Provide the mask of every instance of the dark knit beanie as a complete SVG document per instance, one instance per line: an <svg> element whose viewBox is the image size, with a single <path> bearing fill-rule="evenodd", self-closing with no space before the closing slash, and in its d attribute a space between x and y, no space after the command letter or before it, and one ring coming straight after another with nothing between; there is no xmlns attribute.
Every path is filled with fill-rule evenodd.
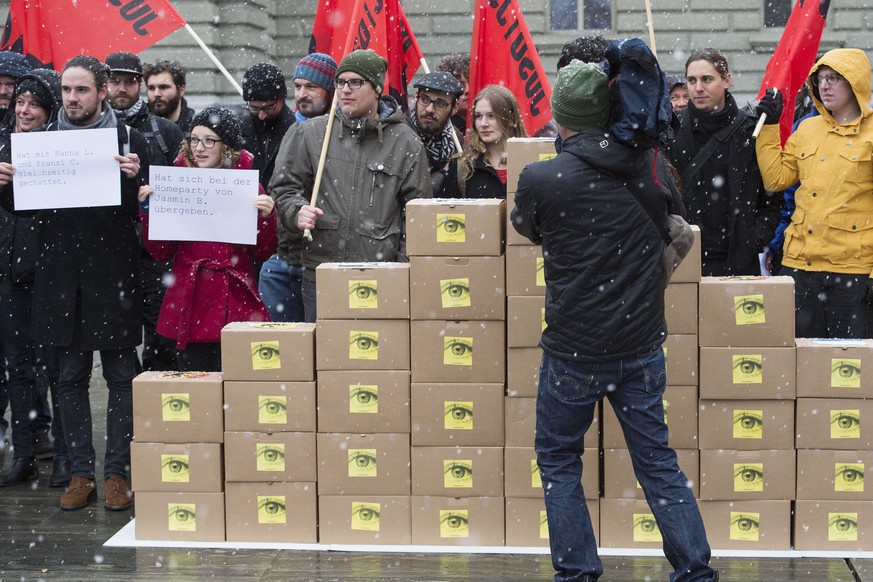
<svg viewBox="0 0 873 582"><path fill-rule="evenodd" d="M334 80L337 73L337 65L334 59L329 55L322 53L312 53L301 59L297 64L292 75L292 79L302 78L311 82L321 87L329 93L333 94L335 90Z"/></svg>
<svg viewBox="0 0 873 582"><path fill-rule="evenodd" d="M575 59L560 71L551 96L551 109L556 122L567 129L578 131L592 127L602 127L607 124L610 110L610 98L607 74L596 64L589 64Z"/></svg>
<svg viewBox="0 0 873 582"><path fill-rule="evenodd" d="M32 66L22 54L3 50L0 54L0 75L6 75L17 79L32 70Z"/></svg>
<svg viewBox="0 0 873 582"><path fill-rule="evenodd" d="M346 55L342 60L336 72L337 77L342 73L347 71L356 73L368 81L372 84L377 94L381 95L383 90L384 80L388 64L387 60L380 56L371 49L362 50L358 49Z"/></svg>
<svg viewBox="0 0 873 582"><path fill-rule="evenodd" d="M200 111L194 118L192 123L192 127L202 126L210 128L223 140L224 144L234 150L239 150L243 149L243 142L240 122L234 114L227 108L216 106L210 106Z"/></svg>
<svg viewBox="0 0 873 582"><path fill-rule="evenodd" d="M13 104L20 95L29 92L39 104L49 115L50 119L57 115L60 108L61 101L60 74L55 71L46 69L37 69L20 77L17 82L12 97Z"/></svg>
<svg viewBox="0 0 873 582"><path fill-rule="evenodd" d="M287 95L287 88L283 73L279 67L270 63L263 62L251 66L244 75L242 83L244 101L269 101L279 99L285 99Z"/></svg>

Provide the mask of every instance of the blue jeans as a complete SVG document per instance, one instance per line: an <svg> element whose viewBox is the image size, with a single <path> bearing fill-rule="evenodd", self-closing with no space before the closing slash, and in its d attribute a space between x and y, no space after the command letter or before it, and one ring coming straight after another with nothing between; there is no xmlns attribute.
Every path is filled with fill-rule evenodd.
<svg viewBox="0 0 873 582"><path fill-rule="evenodd" d="M581 483L583 439L592 422L595 404L604 398L609 399L622 427L637 477L662 534L665 555L674 569L670 582L702 582L711 580L716 573L708 565L711 556L701 516L686 477L678 466L676 454L668 445L668 429L665 423L662 399L666 378L665 361L661 349L651 354L614 361L592 363L564 361L544 353L541 367L537 401L536 452L545 494L552 559L556 581L595 581L603 572Z"/></svg>
<svg viewBox="0 0 873 582"><path fill-rule="evenodd" d="M274 254L271 258L264 262L261 268L258 287L261 298L266 306L272 321L277 322L304 322L304 311L301 286L304 268L300 265L292 265L283 260L278 254Z"/></svg>

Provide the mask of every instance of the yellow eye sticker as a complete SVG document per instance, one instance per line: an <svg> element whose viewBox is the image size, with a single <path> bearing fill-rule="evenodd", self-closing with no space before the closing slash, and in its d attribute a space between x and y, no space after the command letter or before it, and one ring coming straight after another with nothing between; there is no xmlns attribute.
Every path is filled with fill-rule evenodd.
<svg viewBox="0 0 873 582"><path fill-rule="evenodd" d="M377 449L348 449L348 477L377 477Z"/></svg>
<svg viewBox="0 0 873 582"><path fill-rule="evenodd" d="M531 459L530 463L531 465L531 487L537 489L542 489L542 479L541 475L536 459Z"/></svg>
<svg viewBox="0 0 873 582"><path fill-rule="evenodd" d="M471 307L471 295L470 282L469 278L459 278L453 279L440 280L440 284L441 304L442 308Z"/></svg>
<svg viewBox="0 0 873 582"><path fill-rule="evenodd" d="M378 308L378 293L376 280L351 280L348 282L349 292L349 309L374 309Z"/></svg>
<svg viewBox="0 0 873 582"><path fill-rule="evenodd" d="M444 460L444 486L447 488L473 488L473 465L472 460Z"/></svg>
<svg viewBox="0 0 873 582"><path fill-rule="evenodd" d="M258 422L261 424L287 424L287 396L268 396L258 395Z"/></svg>
<svg viewBox="0 0 873 582"><path fill-rule="evenodd" d="M378 360L379 336L379 332L353 331L349 331L349 359L358 360Z"/></svg>
<svg viewBox="0 0 873 582"><path fill-rule="evenodd" d="M468 510L440 510L439 514L440 518L440 538L465 538L469 537L469 521Z"/></svg>
<svg viewBox="0 0 873 582"><path fill-rule="evenodd" d="M168 503L168 531L191 532L196 532L196 504L174 503Z"/></svg>
<svg viewBox="0 0 873 582"><path fill-rule="evenodd" d="M162 393L162 420L165 422L186 422L191 420L190 415L190 393Z"/></svg>
<svg viewBox="0 0 873 582"><path fill-rule="evenodd" d="M536 257L536 287L545 287L546 285L544 266L544 257Z"/></svg>
<svg viewBox="0 0 873 582"><path fill-rule="evenodd" d="M735 316L737 325L744 325L761 324L765 323L765 319L764 298L763 294L755 294L757 295L740 296L734 297Z"/></svg>
<svg viewBox="0 0 873 582"><path fill-rule="evenodd" d="M835 358L831 360L831 387L838 388L861 388L861 359L839 359Z"/></svg>
<svg viewBox="0 0 873 582"><path fill-rule="evenodd" d="M633 542L653 542L662 543L662 537L656 521L653 514L635 514L633 516Z"/></svg>
<svg viewBox="0 0 873 582"><path fill-rule="evenodd" d="M669 403L667 399L662 397L662 402L664 414L664 423L668 425L668 413Z"/></svg>
<svg viewBox="0 0 873 582"><path fill-rule="evenodd" d="M442 243L461 243L465 242L465 227L466 221L465 214L436 214L436 241Z"/></svg>
<svg viewBox="0 0 873 582"><path fill-rule="evenodd" d="M186 483L190 482L189 455L161 454L161 481L164 483Z"/></svg>
<svg viewBox="0 0 873 582"><path fill-rule="evenodd" d="M853 512L851 513L828 513L828 541L849 541L854 542L858 540L858 514Z"/></svg>
<svg viewBox="0 0 873 582"><path fill-rule="evenodd" d="M763 383L763 359L762 355L732 355L732 375L734 384L759 384Z"/></svg>
<svg viewBox="0 0 873 582"><path fill-rule="evenodd" d="M763 439L763 410L733 410L733 438L744 439Z"/></svg>
<svg viewBox="0 0 873 582"><path fill-rule="evenodd" d="M455 401L446 401L444 404L444 428L447 430L473 430L473 401L467 401L463 402Z"/></svg>
<svg viewBox="0 0 873 582"><path fill-rule="evenodd" d="M285 496L257 496L258 507L257 512L259 524L286 524L286 500Z"/></svg>
<svg viewBox="0 0 873 582"><path fill-rule="evenodd" d="M260 342L250 342L251 349L253 370L258 370L281 369L281 363L279 345L279 341L260 341Z"/></svg>
<svg viewBox="0 0 873 582"><path fill-rule="evenodd" d="M268 443L266 444L258 444L256 447L256 471L281 472L285 471L285 443Z"/></svg>
<svg viewBox="0 0 873 582"><path fill-rule="evenodd" d="M864 474L865 468L863 463L845 463L837 462L835 465L835 471L834 488L835 492L864 492Z"/></svg>
<svg viewBox="0 0 873 582"><path fill-rule="evenodd" d="M249 326L258 329L289 329L298 327L298 323L292 322L249 322Z"/></svg>
<svg viewBox="0 0 873 582"><path fill-rule="evenodd" d="M349 386L349 412L352 414L373 414L378 413L379 409L378 404L378 385L368 385L354 384Z"/></svg>
<svg viewBox="0 0 873 582"><path fill-rule="evenodd" d="M473 338L444 336L444 355L443 362L445 365L466 366L473 366Z"/></svg>
<svg viewBox="0 0 873 582"><path fill-rule="evenodd" d="M540 510L540 517L539 538L545 540L549 539L548 523L546 510Z"/></svg>
<svg viewBox="0 0 873 582"><path fill-rule="evenodd" d="M757 542L759 540L760 520L760 513L740 512L731 512L730 517L730 522L729 539L735 541L753 541Z"/></svg>
<svg viewBox="0 0 873 582"><path fill-rule="evenodd" d="M857 439L861 437L860 409L853 409L851 410L834 410L830 411L830 435L832 439Z"/></svg>
<svg viewBox="0 0 873 582"><path fill-rule="evenodd" d="M668 349L667 347L663 347L663 351L665 360L665 365L667 360L668 354Z"/></svg>
<svg viewBox="0 0 873 582"><path fill-rule="evenodd" d="M380 529L381 503L374 503L352 502L351 529L359 531L374 531L378 532Z"/></svg>
<svg viewBox="0 0 873 582"><path fill-rule="evenodd" d="M763 463L734 463L734 492L763 492L764 482L764 467Z"/></svg>
<svg viewBox="0 0 873 582"><path fill-rule="evenodd" d="M541 332L544 332L547 326L546 321L546 310L544 306L542 309L541 307Z"/></svg>

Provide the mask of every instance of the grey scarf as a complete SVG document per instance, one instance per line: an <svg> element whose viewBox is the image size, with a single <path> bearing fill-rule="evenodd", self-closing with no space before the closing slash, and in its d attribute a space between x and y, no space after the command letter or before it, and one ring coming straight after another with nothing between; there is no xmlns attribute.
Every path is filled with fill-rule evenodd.
<svg viewBox="0 0 873 582"><path fill-rule="evenodd" d="M75 124L69 120L63 107L59 112L58 119L58 125L59 129L64 130L96 129L107 128L113 128L117 127L117 119L112 109L108 106L108 102L104 101L101 114L96 122L89 125L83 125Z"/></svg>
<svg viewBox="0 0 873 582"><path fill-rule="evenodd" d="M113 109L117 119L129 125L129 120L134 119L147 105L146 101L142 98L141 98L133 104L130 108L123 110Z"/></svg>

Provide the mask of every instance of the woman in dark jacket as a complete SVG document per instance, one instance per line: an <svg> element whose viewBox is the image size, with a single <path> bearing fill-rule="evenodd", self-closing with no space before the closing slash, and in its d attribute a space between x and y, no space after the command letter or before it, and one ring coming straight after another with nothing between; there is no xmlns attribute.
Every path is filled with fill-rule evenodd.
<svg viewBox="0 0 873 582"><path fill-rule="evenodd" d="M468 131L467 145L450 163L438 197L444 198L506 198L507 167L506 148L507 139L511 137L527 137L516 99L508 89L497 85L488 85L475 96L472 108L473 125Z"/></svg>

